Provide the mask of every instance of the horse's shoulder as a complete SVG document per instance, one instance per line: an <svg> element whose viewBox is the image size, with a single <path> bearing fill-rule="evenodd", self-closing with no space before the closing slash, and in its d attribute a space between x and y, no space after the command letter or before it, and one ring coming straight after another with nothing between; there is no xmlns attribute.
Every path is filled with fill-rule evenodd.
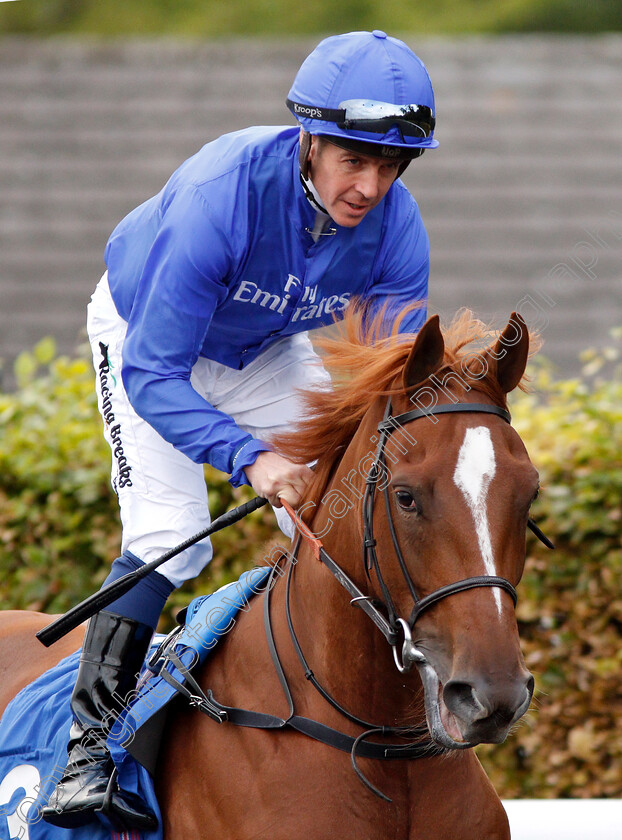
<svg viewBox="0 0 622 840"><path fill-rule="evenodd" d="M0 715L13 697L27 685L81 646L85 629L84 626L77 628L49 648L43 647L34 634L52 621L56 617L32 611L7 610L0 612Z"/></svg>

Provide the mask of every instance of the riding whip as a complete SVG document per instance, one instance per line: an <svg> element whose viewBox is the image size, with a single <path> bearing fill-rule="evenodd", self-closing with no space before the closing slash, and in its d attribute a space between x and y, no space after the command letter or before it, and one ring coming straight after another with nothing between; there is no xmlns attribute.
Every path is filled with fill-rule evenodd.
<svg viewBox="0 0 622 840"><path fill-rule="evenodd" d="M112 582L77 605L38 632L35 637L45 646L49 647L84 621L91 617L127 592L141 580L165 562L196 543L238 521L247 515L267 504L267 498L257 497L223 514L212 522L210 526L169 550L154 560Z"/></svg>

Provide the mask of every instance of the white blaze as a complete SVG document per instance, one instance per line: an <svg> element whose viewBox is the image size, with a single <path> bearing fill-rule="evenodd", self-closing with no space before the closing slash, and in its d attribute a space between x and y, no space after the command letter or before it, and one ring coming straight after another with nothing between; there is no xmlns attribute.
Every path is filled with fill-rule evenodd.
<svg viewBox="0 0 622 840"><path fill-rule="evenodd" d="M467 428L459 454L453 478L454 482L463 494L473 516L479 546L487 574L496 576L487 512L487 503L488 489L496 471L495 455L489 429L485 427ZM492 588L499 612L501 609L501 598L498 588Z"/></svg>

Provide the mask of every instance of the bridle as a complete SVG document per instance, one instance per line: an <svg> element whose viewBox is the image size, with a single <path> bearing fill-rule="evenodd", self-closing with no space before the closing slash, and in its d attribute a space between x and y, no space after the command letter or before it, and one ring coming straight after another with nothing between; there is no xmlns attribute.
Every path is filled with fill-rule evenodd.
<svg viewBox="0 0 622 840"><path fill-rule="evenodd" d="M373 570L378 581L383 598L383 605L393 637L388 640L392 646L396 666L400 672L408 671L418 656L413 644L411 634L416 622L423 613L438 602L450 596L470 589L482 587L498 587L508 592L515 605L517 601L517 594L514 586L504 577L484 575L472 577L443 586L422 598L418 594L409 572L401 550L392 516L388 483L382 489L385 502L386 514L394 550L402 573L413 601L413 606L408 620L398 617L394 602L383 577L377 555L373 527L375 498L381 476L386 475L386 463L385 450L390 436L403 425L431 415L466 413L491 414L501 417L506 423L511 424L511 417L508 411L495 405L468 403L442 404L425 410L417 409L406 412L394 417L391 413L391 400L388 399L383 420L377 427L379 435L375 457L366 479L366 488L363 500L363 559L367 576ZM400 629L404 637L401 661L397 649L396 640Z"/></svg>
<svg viewBox="0 0 622 840"><path fill-rule="evenodd" d="M400 672L409 671L414 663L420 664L426 660L412 641L412 631L416 622L425 611L442 600L457 593L480 587L499 587L508 593L516 606L517 594L515 587L505 578L492 575L474 576L445 585L423 597L418 594L401 551L391 511L390 496L387 483L382 488L390 533L395 554L413 601L413 606L408 620L398 616L394 602L383 576L377 554L373 526L375 499L381 477L386 474L385 450L390 436L405 424L430 415L457 414L489 414L498 416L511 425L511 416L507 410L496 405L473 403L442 404L425 409L415 409L396 416L391 415L391 400L388 399L383 418L377 428L379 435L374 459L367 475L362 505L363 513L363 563L369 579L372 569L378 581L383 600L365 595L345 572L330 556L321 542L289 507L289 511L303 537L311 544L315 556L322 561L351 596L351 604L361 608L381 631L392 648L395 664ZM549 548L555 547L532 520L528 519L528 528ZM401 636L403 639L400 652L398 647Z"/></svg>
<svg viewBox="0 0 622 840"><path fill-rule="evenodd" d="M426 610L450 595L480 587L498 587L507 592L516 605L517 594L513 585L505 578L487 575L470 577L441 587L422 598L418 594L410 575L400 548L391 512L389 491L386 485L382 488L394 551L414 603L408 621L398 616L396 608L380 569L373 529L374 502L381 475L386 471L385 449L391 434L405 424L426 416L453 413L483 413L499 416L509 424L512 418L507 410L494 405L470 403L443 404L424 410L417 409L392 417L390 398L378 427L379 437L374 460L367 475L363 504L363 561L368 577L373 569L378 581L384 600L380 601L364 594L344 570L334 561L321 542L288 504L283 502L299 531L292 554L285 552L283 557L288 559L285 606L289 633L306 678L329 704L347 719L367 730L355 738L318 722L296 714L292 694L277 651L270 614L270 592L280 571L274 566L268 579L264 601L264 625L271 658L289 707L289 715L284 718L265 713L223 705L215 699L210 689L205 694L190 672L172 652L166 654L188 683L182 684L162 667L160 673L193 705L220 723L226 721L251 728L274 729L290 728L333 747L350 753L353 768L365 785L382 799L392 801L367 780L356 764L358 756L379 759L413 759L440 754L444 749L426 739L404 744L383 744L366 740L371 736L382 737L407 735L421 737L425 731L413 727L374 725L348 712L319 683L304 656L293 626L289 598L292 579L302 539L310 545L316 558L321 561L351 596L350 603L362 609L380 630L392 647L395 664L400 672L408 671L415 664L424 670L427 666L425 658L412 642L412 631L417 620ZM551 549L553 545L530 519L528 525L538 538ZM403 640L400 654L397 647L401 635ZM465 742L461 748L473 746Z"/></svg>

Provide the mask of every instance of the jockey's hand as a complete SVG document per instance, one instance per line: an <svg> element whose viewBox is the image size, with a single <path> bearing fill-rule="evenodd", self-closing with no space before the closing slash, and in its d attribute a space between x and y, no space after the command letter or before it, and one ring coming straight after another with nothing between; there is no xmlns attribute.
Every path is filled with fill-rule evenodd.
<svg viewBox="0 0 622 840"><path fill-rule="evenodd" d="M307 486L313 477L313 471L305 465L296 464L272 451L264 451L259 453L254 463L244 468L252 487L259 496L267 498L274 507L282 507L281 499L285 500L295 509L299 503Z"/></svg>

